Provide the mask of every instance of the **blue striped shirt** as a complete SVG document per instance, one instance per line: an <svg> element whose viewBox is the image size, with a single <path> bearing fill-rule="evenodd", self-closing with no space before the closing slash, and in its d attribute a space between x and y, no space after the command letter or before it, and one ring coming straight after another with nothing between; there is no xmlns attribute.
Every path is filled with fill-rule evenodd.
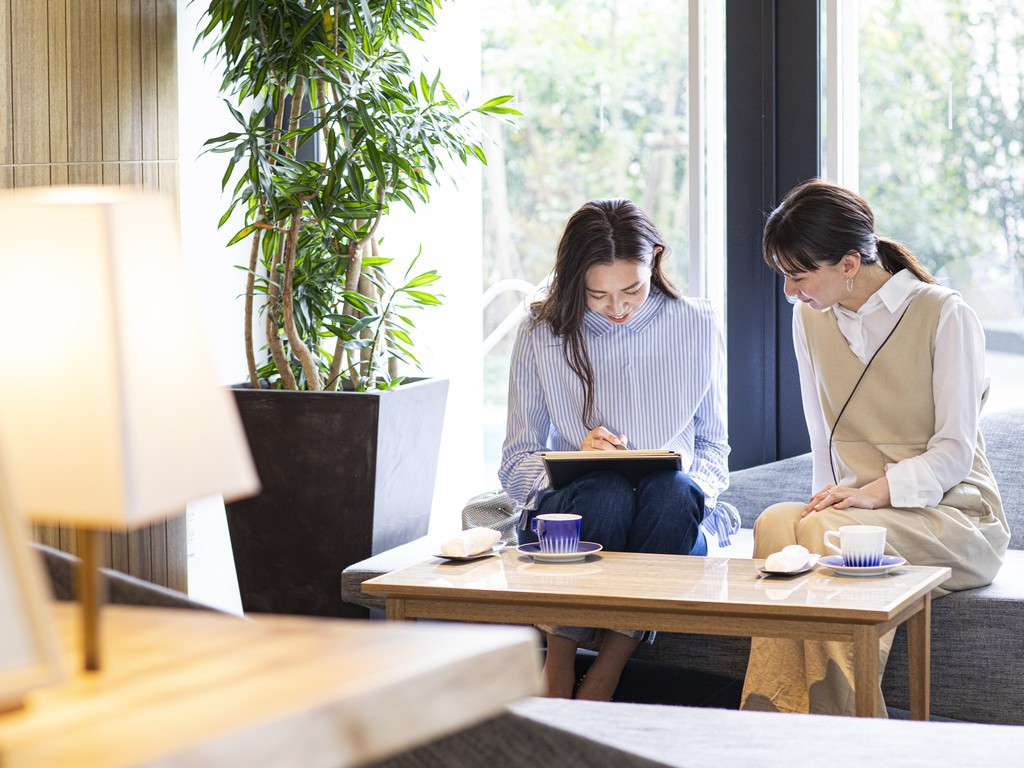
<svg viewBox="0 0 1024 768"><path fill-rule="evenodd" d="M684 470L704 492L706 504L704 525L725 545L738 527L738 516L730 506L717 500L728 484L724 338L717 318L708 300L689 298L673 299L652 287L650 295L628 323L616 325L599 313L588 309L583 322L583 333L594 374L595 425L626 436L630 449L671 449L681 454ZM528 316L519 327L511 358L507 430L498 477L511 498L528 509L536 509L548 485L540 453L549 450L578 450L590 430L583 424L583 385L565 360L562 341L545 322L533 326Z"/></svg>

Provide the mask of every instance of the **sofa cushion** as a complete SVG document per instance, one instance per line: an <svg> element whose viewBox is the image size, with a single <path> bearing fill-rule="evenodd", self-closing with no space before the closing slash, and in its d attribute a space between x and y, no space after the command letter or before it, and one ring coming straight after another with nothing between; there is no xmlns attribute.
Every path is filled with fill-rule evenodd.
<svg viewBox="0 0 1024 768"><path fill-rule="evenodd" d="M982 431L986 441L986 454L998 485L1011 535L1010 548L1024 550L1024 469L1022 465L1022 446L1024 442L1024 409L1015 409L995 413L982 417Z"/></svg>
<svg viewBox="0 0 1024 768"><path fill-rule="evenodd" d="M796 501L809 498L810 494L812 464L810 452L798 456L732 472L728 489L720 495L720 499L736 506L740 514L743 528L752 528L756 519L764 509L773 504L788 501Z"/></svg>

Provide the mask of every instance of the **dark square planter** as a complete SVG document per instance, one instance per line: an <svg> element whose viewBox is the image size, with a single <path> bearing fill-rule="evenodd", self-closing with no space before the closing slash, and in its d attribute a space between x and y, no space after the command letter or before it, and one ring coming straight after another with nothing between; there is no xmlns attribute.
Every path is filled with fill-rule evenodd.
<svg viewBox="0 0 1024 768"><path fill-rule="evenodd" d="M366 609L342 602L340 588L341 571L349 565L427 534L448 385L446 379L423 379L383 392L302 392L237 388L233 389L263 488L257 497L227 504L227 520L244 611L339 617L366 617Z"/></svg>

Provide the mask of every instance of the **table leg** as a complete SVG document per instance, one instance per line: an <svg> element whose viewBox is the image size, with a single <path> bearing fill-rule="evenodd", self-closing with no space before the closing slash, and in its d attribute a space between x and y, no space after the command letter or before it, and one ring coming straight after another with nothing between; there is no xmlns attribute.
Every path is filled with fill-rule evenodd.
<svg viewBox="0 0 1024 768"><path fill-rule="evenodd" d="M907 637L911 718L915 720L928 720L930 716L930 612L931 594L925 594L922 599L921 609L907 620Z"/></svg>
<svg viewBox="0 0 1024 768"><path fill-rule="evenodd" d="M385 603L385 617L386 621L406 621L405 600L400 598L395 598L387 597Z"/></svg>
<svg viewBox="0 0 1024 768"><path fill-rule="evenodd" d="M879 635L877 626L867 625L854 628L853 655L856 713L857 717L874 717L879 704L878 675Z"/></svg>

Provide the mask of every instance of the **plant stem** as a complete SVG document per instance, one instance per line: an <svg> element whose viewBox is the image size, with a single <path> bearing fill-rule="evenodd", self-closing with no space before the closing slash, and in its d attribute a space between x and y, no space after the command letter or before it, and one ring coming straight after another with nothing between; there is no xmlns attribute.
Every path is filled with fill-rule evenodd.
<svg viewBox="0 0 1024 768"><path fill-rule="evenodd" d="M255 277L258 259L259 247L261 240L261 232L258 227L253 235L247 274L244 307L244 341L247 367L250 384L253 389L260 389L259 379L257 375L252 327L253 309L253 296L255 288Z"/></svg>
<svg viewBox="0 0 1024 768"><path fill-rule="evenodd" d="M293 374L278 332L278 327L274 319L274 314L281 303L281 287L278 281L278 266L281 262L281 255L285 247L285 242L282 238L278 247L273 254L268 271L267 305L265 311L265 325L268 348L280 375L283 388L293 390L298 390L298 384Z"/></svg>
<svg viewBox="0 0 1024 768"><path fill-rule="evenodd" d="M318 367L310 351L296 328L294 320L294 275L297 253L298 236L303 225L302 214L304 203L311 195L300 195L296 207L291 213L289 229L284 252L282 290L283 294L282 311L282 323L293 355L297 357L305 373L307 389L317 391L323 389ZM289 131L295 131L298 127L305 90L306 78L298 77L292 93L291 111L289 118ZM291 154L294 158L298 139L297 135L289 141Z"/></svg>

